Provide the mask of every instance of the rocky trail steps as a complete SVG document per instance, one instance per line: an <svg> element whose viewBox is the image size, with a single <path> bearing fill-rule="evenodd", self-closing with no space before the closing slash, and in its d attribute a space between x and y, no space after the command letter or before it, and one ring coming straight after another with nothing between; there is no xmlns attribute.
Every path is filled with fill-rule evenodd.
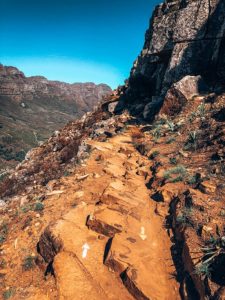
<svg viewBox="0 0 225 300"><path fill-rule="evenodd" d="M59 299L91 299L108 299L158 299L180 299L178 291L179 287L174 275L175 270L170 252L171 242L163 226L164 219L155 213L156 205L150 198L146 183L150 175L150 161L141 155L133 146L131 135L132 127L130 132L113 137L109 142L89 141L92 151L85 167L85 173L77 174L66 177L62 192L56 190L50 198L51 203L59 202L64 206L65 214L62 208L60 217L55 219L47 228L43 228L47 219L51 219L53 211L57 210L57 205L44 214L44 220L39 225L44 229L38 244L38 250L44 260L37 260L40 268L44 270L50 267L55 275ZM15 243L4 250L12 257L18 256L18 247L27 241L25 236L30 232L15 232L18 245L15 250ZM31 299L52 299L52 295L38 291L33 286ZM87 256L82 258L85 243L88 245ZM73 208L68 211L68 202L73 202ZM158 287L160 281L160 290Z"/></svg>
<svg viewBox="0 0 225 300"><path fill-rule="evenodd" d="M199 96L189 101L180 114L171 120L160 115L153 124L135 124L134 119L126 114L106 120L97 138L85 138L82 143L82 155L79 163L70 161L61 177L51 180L45 185L29 184L6 200L1 202L0 241L0 287L2 291L3 299L26 299L30 300L55 299L65 300L78 299L90 299L169 299L207 299L209 294L218 297L213 299L224 299L224 246L223 242L224 216L223 122L220 118L224 108L224 95L214 97L213 103L207 103L208 96ZM197 139L190 142L190 134L197 129ZM204 104L204 116L199 116L199 111ZM207 118L207 128L203 127ZM38 176L45 176L42 171ZM26 161L22 167L28 166Z"/></svg>

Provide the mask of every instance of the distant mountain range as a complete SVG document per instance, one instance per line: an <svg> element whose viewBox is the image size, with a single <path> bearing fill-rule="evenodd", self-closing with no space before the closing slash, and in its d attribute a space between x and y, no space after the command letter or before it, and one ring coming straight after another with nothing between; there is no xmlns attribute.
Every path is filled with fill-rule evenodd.
<svg viewBox="0 0 225 300"><path fill-rule="evenodd" d="M23 159L28 150L44 141L56 130L60 128L68 122L80 117L86 112L92 110L95 105L104 97L111 94L112 90L108 85L104 84L97 85L93 83L76 83L72 84L56 81L50 81L41 76L26 77L21 71L14 67L4 66L0 64L0 169L10 166L13 166Z"/></svg>

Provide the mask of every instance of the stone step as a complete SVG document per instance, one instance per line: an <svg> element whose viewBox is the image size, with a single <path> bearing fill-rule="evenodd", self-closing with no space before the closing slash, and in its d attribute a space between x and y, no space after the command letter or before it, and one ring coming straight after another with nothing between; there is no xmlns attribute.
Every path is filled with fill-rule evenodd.
<svg viewBox="0 0 225 300"><path fill-rule="evenodd" d="M134 298L139 300L146 299L158 299L162 300L179 299L177 289L171 290L170 285L170 271L172 275L175 269L171 267L172 261L169 252L161 239L163 237L157 235L156 227L148 221L142 221L142 223L133 224L127 228L126 232L120 233L114 236L111 242L111 246L106 255L105 264L110 270L115 272L120 275L125 285Z"/></svg>
<svg viewBox="0 0 225 300"><path fill-rule="evenodd" d="M54 224L47 228L41 237L39 244L40 253L49 264L53 259L53 266L61 299L85 299L91 295L92 299L133 299L123 286L122 281L114 274L108 271L108 269L103 263L105 250L108 243L108 238L88 229L86 225L87 217L92 214L94 206L90 205L81 204L64 216L63 219L59 220Z"/></svg>

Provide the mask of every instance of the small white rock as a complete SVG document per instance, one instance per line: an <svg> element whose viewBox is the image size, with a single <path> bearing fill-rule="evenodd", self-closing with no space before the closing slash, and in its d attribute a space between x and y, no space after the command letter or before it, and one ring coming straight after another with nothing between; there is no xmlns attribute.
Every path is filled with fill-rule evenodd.
<svg viewBox="0 0 225 300"><path fill-rule="evenodd" d="M0 208L2 208L6 206L7 205L5 201L1 200L0 201Z"/></svg>

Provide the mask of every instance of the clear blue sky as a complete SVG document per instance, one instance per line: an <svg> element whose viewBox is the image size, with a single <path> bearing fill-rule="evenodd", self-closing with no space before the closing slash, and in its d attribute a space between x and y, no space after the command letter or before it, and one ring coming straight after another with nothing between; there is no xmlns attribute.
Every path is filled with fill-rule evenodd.
<svg viewBox="0 0 225 300"><path fill-rule="evenodd" d="M142 48L144 41L144 34L148 26L150 17L154 7L160 1L154 0L0 0L0 62L6 65L12 65L21 69L27 76L36 75L43 75L49 79L70 82L79 82L92 81L97 83L104 82L114 88L128 77L131 66Z"/></svg>

